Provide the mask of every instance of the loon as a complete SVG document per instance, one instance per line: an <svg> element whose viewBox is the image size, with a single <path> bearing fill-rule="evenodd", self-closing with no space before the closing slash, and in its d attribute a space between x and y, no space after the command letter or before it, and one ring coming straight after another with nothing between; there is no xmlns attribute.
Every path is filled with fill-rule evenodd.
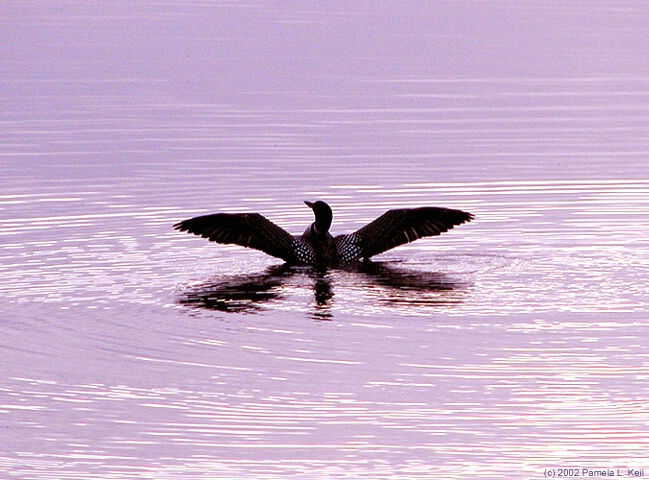
<svg viewBox="0 0 649 480"><path fill-rule="evenodd" d="M233 214L219 213L195 217L175 224L174 229L197 235L217 243L238 245L259 250L293 265L308 265L322 267L334 267L368 259L373 256L423 237L440 235L456 226L470 221L475 217L470 213L449 208L431 207L396 209L389 210L367 225L352 233L333 236L329 233L333 217L331 207L323 201L305 202L314 212L315 220L301 236L293 235L258 213L237 213Z"/></svg>

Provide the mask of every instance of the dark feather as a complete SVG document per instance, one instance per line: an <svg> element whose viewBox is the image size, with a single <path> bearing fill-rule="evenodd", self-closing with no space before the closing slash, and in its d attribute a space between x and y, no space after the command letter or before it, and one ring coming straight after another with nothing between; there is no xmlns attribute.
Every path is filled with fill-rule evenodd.
<svg viewBox="0 0 649 480"><path fill-rule="evenodd" d="M293 245L293 238L291 234L258 213L251 213L231 214L219 213L192 218L175 224L174 228L180 231L186 231L217 243L228 244L234 244L263 251L272 256L280 258L286 261L294 260Z"/></svg>
<svg viewBox="0 0 649 480"><path fill-rule="evenodd" d="M472 214L458 210L435 207L421 207L423 208L389 210L372 222L351 234L337 237L337 242L344 243L352 243L360 248L362 258L369 258L400 245L411 242L422 237L435 236L447 231L458 225L469 221L474 218Z"/></svg>

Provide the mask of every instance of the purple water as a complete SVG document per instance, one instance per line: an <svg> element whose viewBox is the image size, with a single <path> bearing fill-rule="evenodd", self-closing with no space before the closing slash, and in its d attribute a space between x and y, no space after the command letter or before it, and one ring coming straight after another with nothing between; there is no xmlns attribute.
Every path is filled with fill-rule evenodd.
<svg viewBox="0 0 649 480"><path fill-rule="evenodd" d="M594 471L649 467L647 419L649 204L649 65L648 2L485 2L286 4L214 2L25 2L1 5L0 283L0 479L336 478L399 479L541 478L564 466L596 479ZM334 209L333 233L352 232L390 208L432 205L459 208L476 214L475 221L436 238L421 240L379 256L371 272L330 271L322 279L305 270L280 271L277 261L258 252L215 244L171 230L176 221L210 212L257 211L294 233L301 233L313 219L303 200L326 199Z"/></svg>

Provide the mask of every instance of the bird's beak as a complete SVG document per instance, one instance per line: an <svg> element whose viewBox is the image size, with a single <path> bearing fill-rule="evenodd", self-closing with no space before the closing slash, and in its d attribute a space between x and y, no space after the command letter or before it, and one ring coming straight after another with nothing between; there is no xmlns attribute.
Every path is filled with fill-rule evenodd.
<svg viewBox="0 0 649 480"><path fill-rule="evenodd" d="M314 204L313 203L308 201L304 201L305 204L312 209L313 209Z"/></svg>

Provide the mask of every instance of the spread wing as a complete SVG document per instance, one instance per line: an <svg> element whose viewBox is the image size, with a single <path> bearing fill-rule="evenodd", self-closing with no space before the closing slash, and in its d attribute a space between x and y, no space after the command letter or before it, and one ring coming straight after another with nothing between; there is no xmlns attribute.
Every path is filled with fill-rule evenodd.
<svg viewBox="0 0 649 480"><path fill-rule="evenodd" d="M400 245L408 243L423 237L440 235L456 226L469 221L473 219L473 215L467 212L452 209L435 207L421 207L423 208L389 210L372 222L353 233L340 236L339 242L352 244L360 250L359 258L369 258Z"/></svg>
<svg viewBox="0 0 649 480"><path fill-rule="evenodd" d="M293 256L292 245L293 238L291 234L258 213L251 213L231 214L220 213L201 216L182 221L174 225L174 229L202 236L210 241L225 244L235 244L259 250L289 262Z"/></svg>

